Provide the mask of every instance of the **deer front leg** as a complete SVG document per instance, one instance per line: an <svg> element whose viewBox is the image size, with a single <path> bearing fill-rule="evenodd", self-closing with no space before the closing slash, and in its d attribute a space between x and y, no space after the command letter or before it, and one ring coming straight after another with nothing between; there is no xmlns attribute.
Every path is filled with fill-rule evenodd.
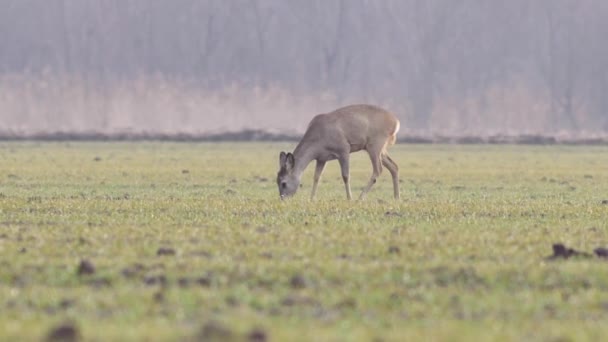
<svg viewBox="0 0 608 342"><path fill-rule="evenodd" d="M349 180L349 155L347 154L342 156L341 155L339 159L338 160L340 164L342 177L343 179L348 200L352 200L352 197Z"/></svg>
<svg viewBox="0 0 608 342"><path fill-rule="evenodd" d="M317 189L317 186L326 163L327 162L323 161L317 160L316 165L313 182L313 184L311 196L312 201L315 197Z"/></svg>

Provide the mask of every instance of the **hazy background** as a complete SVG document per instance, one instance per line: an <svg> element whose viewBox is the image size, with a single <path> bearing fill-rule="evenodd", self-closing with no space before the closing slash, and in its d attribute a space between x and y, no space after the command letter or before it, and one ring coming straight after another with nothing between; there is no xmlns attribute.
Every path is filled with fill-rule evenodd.
<svg viewBox="0 0 608 342"><path fill-rule="evenodd" d="M178 0L0 0L0 133L29 134L40 132L147 132L195 134L257 128L286 133L302 133L313 114L330 111L340 105L367 102L385 106L401 117L403 134L482 135L536 133L548 134L601 135L608 133L608 0Z"/></svg>

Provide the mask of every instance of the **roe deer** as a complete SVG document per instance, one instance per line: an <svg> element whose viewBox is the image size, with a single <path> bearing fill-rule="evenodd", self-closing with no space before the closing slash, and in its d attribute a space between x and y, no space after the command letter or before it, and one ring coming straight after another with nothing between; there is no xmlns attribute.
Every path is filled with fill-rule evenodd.
<svg viewBox="0 0 608 342"><path fill-rule="evenodd" d="M302 173L311 161L316 160L316 166L312 188L311 199L315 197L318 183L327 161L338 159L348 200L352 198L349 180L349 154L362 150L366 150L370 157L373 170L370 180L360 195L359 199L363 198L371 188L380 174L383 165L391 172L395 199L399 199L398 165L388 156L387 147L395 143L400 126L399 120L391 113L381 108L370 105L351 105L326 114L319 114L312 119L302 139L298 144L293 153L280 152L280 168L277 178L277 182L281 199L294 195L299 187Z"/></svg>

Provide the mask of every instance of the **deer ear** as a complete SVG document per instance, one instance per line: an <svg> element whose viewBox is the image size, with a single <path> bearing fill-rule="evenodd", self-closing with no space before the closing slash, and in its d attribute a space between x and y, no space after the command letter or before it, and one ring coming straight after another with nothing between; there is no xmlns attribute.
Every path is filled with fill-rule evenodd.
<svg viewBox="0 0 608 342"><path fill-rule="evenodd" d="M295 159L293 154L291 153L287 153L286 158L286 165L287 169L293 169L293 168L295 165Z"/></svg>
<svg viewBox="0 0 608 342"><path fill-rule="evenodd" d="M280 166L281 168L285 167L285 166L287 159L287 154L284 152L280 152L280 160L279 158Z"/></svg>

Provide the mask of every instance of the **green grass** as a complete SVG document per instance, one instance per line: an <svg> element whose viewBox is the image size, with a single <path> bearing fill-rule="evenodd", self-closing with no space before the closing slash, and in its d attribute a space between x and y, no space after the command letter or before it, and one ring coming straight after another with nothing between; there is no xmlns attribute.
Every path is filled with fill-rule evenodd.
<svg viewBox="0 0 608 342"><path fill-rule="evenodd" d="M389 172L385 171L365 201L346 201L337 163L329 163L319 188L317 201L309 202L313 165L304 173L302 190L291 201L279 201L275 180L279 151L292 149L294 144L65 143L0 143L0 340L40 340L58 323L73 321L85 340L194 340L208 321L225 328L237 339L243 339L254 329L262 330L271 341L465 340L599 340L608 333L608 262L597 258L556 261L546 261L554 241L588 252L608 244L608 191L608 147L453 146L397 145L389 151L400 167L402 201L393 201ZM366 155L358 152L351 159L353 195L357 196L372 170ZM95 274L79 276L76 269L83 258L95 264ZM160 247L175 249L176 255L156 256Z"/></svg>

